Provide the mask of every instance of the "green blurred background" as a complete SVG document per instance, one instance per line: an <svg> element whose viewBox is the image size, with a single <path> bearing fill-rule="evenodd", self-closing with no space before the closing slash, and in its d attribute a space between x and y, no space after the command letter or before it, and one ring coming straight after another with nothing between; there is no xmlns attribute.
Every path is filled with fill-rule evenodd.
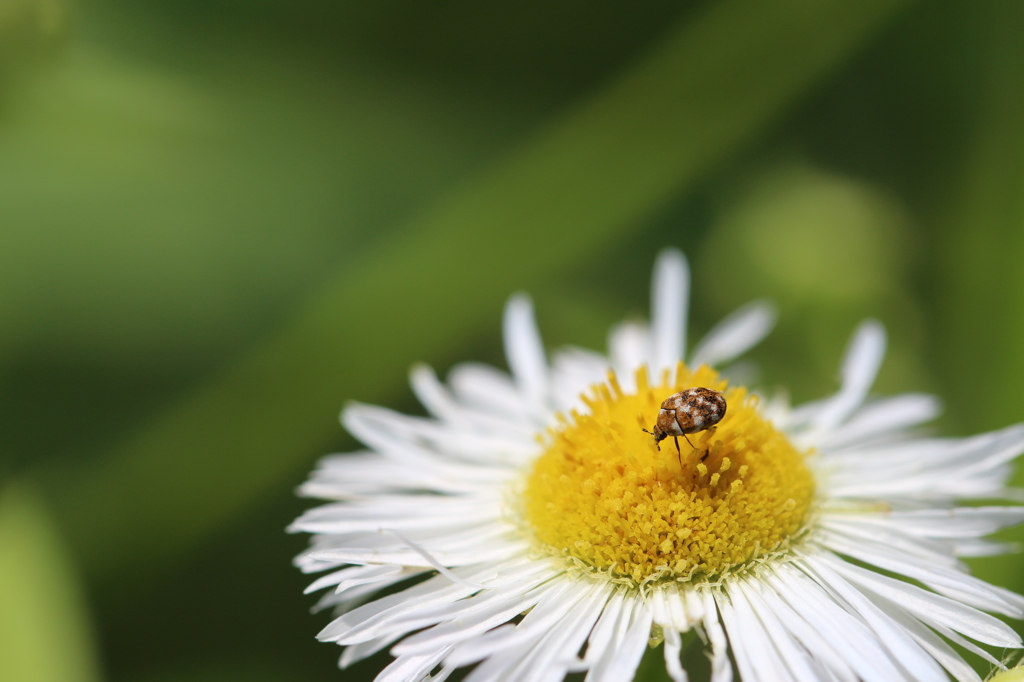
<svg viewBox="0 0 1024 682"><path fill-rule="evenodd" d="M370 679L386 660L381 655L339 674L336 649L313 641L327 615L310 616L304 578L289 563L306 542L283 527L308 504L292 494L320 454L356 447L337 425L337 411L352 398L416 412L405 378L411 362L423 359L443 371L462 358L501 364L500 307L513 290L530 290L549 346L603 347L608 326L619 318L645 315L651 263L662 245L681 246L694 264L693 337L749 298L772 298L782 312L776 332L754 354L765 386L786 385L797 402L834 389L837 363L852 326L869 314L885 321L891 347L877 390L936 392L952 406L936 429L950 436L1005 426L1024 417L1024 115L1024 5L1016 1L800 0L641 1L636 3L319 0L0 0L0 679L33 682L200 682ZM970 561L987 580L1024 592L1019 556Z"/></svg>

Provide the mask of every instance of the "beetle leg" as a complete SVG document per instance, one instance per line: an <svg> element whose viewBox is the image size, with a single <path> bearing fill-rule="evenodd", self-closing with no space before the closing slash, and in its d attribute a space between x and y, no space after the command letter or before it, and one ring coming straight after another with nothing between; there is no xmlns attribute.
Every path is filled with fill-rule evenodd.
<svg viewBox="0 0 1024 682"><path fill-rule="evenodd" d="M705 461L709 454L709 449L706 449L700 459L701 463ZM689 440L687 434L683 433L684 437L692 449L696 451L697 449ZM677 447L678 450L678 441L676 441ZM680 464L681 466L681 459Z"/></svg>
<svg viewBox="0 0 1024 682"><path fill-rule="evenodd" d="M706 460L710 453L710 447L706 447L704 453L701 457L701 462ZM712 427L710 430L712 436L718 427ZM708 443L708 438L706 438L705 443Z"/></svg>

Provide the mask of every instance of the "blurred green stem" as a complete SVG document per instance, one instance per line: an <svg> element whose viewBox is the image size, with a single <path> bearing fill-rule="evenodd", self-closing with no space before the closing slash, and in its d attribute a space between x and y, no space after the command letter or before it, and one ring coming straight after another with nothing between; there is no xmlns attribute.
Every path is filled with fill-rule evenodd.
<svg viewBox="0 0 1024 682"><path fill-rule="evenodd" d="M481 328L496 325L504 298L517 288L528 288L600 250L617 234L638 224L704 176L770 124L910 0L777 0L729 0L712 4L702 15L668 33L663 43L607 87L425 211L328 283L278 336L265 343L86 472L45 478L50 494L89 574L110 579L146 569L182 552L244 511L267 491L292 482L337 431L335 413L346 399L377 400L404 379L392 370L420 359L448 359L448 350Z"/></svg>
<svg viewBox="0 0 1024 682"><path fill-rule="evenodd" d="M98 682L99 677L85 605L67 551L40 499L29 489L9 483L0 493L0 679L21 682Z"/></svg>

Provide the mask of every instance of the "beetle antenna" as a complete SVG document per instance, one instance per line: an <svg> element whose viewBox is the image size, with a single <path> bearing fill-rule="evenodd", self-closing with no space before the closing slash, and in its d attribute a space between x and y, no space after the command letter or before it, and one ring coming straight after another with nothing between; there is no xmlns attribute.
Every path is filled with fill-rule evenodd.
<svg viewBox="0 0 1024 682"><path fill-rule="evenodd" d="M649 435L655 436L655 443L658 450L659 452L660 450L660 441L658 441L656 436L652 431L648 431L647 429L642 428L641 430L646 433L651 434Z"/></svg>

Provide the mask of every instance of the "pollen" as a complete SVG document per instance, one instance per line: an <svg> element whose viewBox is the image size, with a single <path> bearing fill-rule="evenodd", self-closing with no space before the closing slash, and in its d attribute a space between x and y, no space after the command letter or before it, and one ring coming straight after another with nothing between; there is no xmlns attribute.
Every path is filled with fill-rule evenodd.
<svg viewBox="0 0 1024 682"><path fill-rule="evenodd" d="M542 436L546 448L529 473L523 495L523 515L534 540L542 550L638 585L664 580L684 582L713 581L784 549L805 528L815 493L814 478L807 464L808 453L800 452L758 412L756 398L740 387L732 388L706 365L692 371L680 362L674 377L665 372L659 385L649 386L646 369L637 372L637 392L624 394L614 374L583 397L588 411L559 416L559 425ZM723 393L730 408L715 428L690 435L692 446L680 438L681 456L673 444L658 449L653 436L641 430L653 422L665 397L698 385Z"/></svg>

